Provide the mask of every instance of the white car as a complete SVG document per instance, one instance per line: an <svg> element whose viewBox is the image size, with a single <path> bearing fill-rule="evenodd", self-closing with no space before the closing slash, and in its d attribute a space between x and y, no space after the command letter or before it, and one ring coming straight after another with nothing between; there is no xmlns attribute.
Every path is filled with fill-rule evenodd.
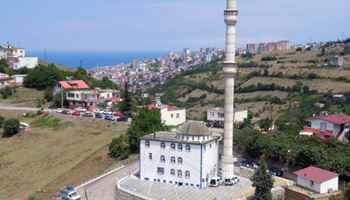
<svg viewBox="0 0 350 200"><path fill-rule="evenodd" d="M83 112L87 112L87 109L86 108L78 107L79 108L75 108L75 111Z"/></svg>
<svg viewBox="0 0 350 200"><path fill-rule="evenodd" d="M229 185L230 186L234 185L239 182L239 179L237 177L233 177L231 178L225 178L224 183L226 184L224 185Z"/></svg>
<svg viewBox="0 0 350 200"><path fill-rule="evenodd" d="M60 190L61 198L63 200L80 200L81 198L77 193L74 188L75 187L69 186L65 187L67 188L63 188Z"/></svg>
<svg viewBox="0 0 350 200"><path fill-rule="evenodd" d="M63 111L63 109L62 108L58 108L57 110L56 108L56 113L62 113Z"/></svg>
<svg viewBox="0 0 350 200"><path fill-rule="evenodd" d="M98 110L94 110L93 113L96 113L94 114L98 113L102 114L103 112L103 110L97 109Z"/></svg>
<svg viewBox="0 0 350 200"><path fill-rule="evenodd" d="M223 184L224 182L224 180L222 178L218 177L213 177L210 181L209 186L212 187L217 187Z"/></svg>
<svg viewBox="0 0 350 200"><path fill-rule="evenodd" d="M112 111L108 110L104 110L102 113L102 114L107 115L112 115L114 113Z"/></svg>

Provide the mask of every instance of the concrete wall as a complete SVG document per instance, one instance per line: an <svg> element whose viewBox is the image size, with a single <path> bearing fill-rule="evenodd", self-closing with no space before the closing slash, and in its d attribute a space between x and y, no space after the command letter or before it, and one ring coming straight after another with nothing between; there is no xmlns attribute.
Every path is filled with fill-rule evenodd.
<svg viewBox="0 0 350 200"><path fill-rule="evenodd" d="M146 198L142 198L135 195L130 192L126 191L123 190L117 187L116 190L117 191L116 196L116 200L146 200Z"/></svg>
<svg viewBox="0 0 350 200"><path fill-rule="evenodd" d="M167 108L163 108L165 109L161 109L161 116L162 122L166 125L171 126L175 126L180 125L186 122L186 111L185 109L170 111L169 112Z"/></svg>
<svg viewBox="0 0 350 200"><path fill-rule="evenodd" d="M13 66L14 70L26 67L30 69L31 69L35 68L38 64L38 58L36 57L18 57L17 63L16 61Z"/></svg>

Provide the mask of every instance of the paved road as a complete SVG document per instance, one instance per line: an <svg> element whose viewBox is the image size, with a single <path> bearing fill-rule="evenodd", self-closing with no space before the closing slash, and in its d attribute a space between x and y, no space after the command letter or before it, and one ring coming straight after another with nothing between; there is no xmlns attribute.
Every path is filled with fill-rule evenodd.
<svg viewBox="0 0 350 200"><path fill-rule="evenodd" d="M115 189L117 181L118 180L126 176L131 172L136 171L139 167L139 161L137 160L128 164L124 167L123 168L104 177L96 181L86 185L82 187L78 187L77 190L78 194L80 195L82 200L115 200L116 198L116 189ZM88 199L86 199L85 193L85 189L88 197Z"/></svg>
<svg viewBox="0 0 350 200"><path fill-rule="evenodd" d="M6 105L0 104L0 110L9 110L24 111L37 111L41 110L39 108L29 107L19 107L11 105ZM54 110L50 109L44 109L44 112L51 112Z"/></svg>

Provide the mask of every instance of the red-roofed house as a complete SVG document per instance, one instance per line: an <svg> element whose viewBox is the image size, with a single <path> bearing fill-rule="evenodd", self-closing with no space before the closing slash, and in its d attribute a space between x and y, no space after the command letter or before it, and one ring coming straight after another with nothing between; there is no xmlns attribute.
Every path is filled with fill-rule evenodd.
<svg viewBox="0 0 350 200"><path fill-rule="evenodd" d="M182 124L186 122L186 109L179 108L175 106L171 106L164 104L162 104L159 100L155 103L152 103L148 105L148 108L151 109L160 109L161 117L162 122L166 125L169 126L177 126Z"/></svg>
<svg viewBox="0 0 350 200"><path fill-rule="evenodd" d="M82 90L89 89L89 86L82 80L73 80L71 81L59 81L59 83L55 86L54 91L55 94L63 92L62 91L62 89L67 90L73 90L71 89L78 90Z"/></svg>
<svg viewBox="0 0 350 200"><path fill-rule="evenodd" d="M297 171L294 173L297 177L297 185L308 189L314 192L321 193L327 193L331 191L337 191L338 189L339 178L339 174L322 169L316 167L310 166L310 167Z"/></svg>
<svg viewBox="0 0 350 200"><path fill-rule="evenodd" d="M300 132L300 135L316 135L322 138L322 139L326 139L332 137L337 139L341 141L345 141L346 139L346 134L349 129L348 126L350 122L350 116L345 114L340 113L338 114L334 114L321 116L317 116L312 118L306 119L311 123L311 127L305 127L304 130Z"/></svg>

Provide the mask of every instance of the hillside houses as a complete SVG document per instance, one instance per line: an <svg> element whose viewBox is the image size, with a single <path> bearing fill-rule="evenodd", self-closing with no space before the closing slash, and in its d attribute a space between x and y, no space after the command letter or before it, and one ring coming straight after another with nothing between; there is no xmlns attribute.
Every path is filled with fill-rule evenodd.
<svg viewBox="0 0 350 200"><path fill-rule="evenodd" d="M38 58L36 57L26 57L26 52L24 48L18 48L13 46L9 43L6 44L0 47L0 59L6 59L9 66L11 68L15 70L17 70L24 67L31 69L36 67L38 64Z"/></svg>
<svg viewBox="0 0 350 200"><path fill-rule="evenodd" d="M309 136L314 135L319 137L324 140L328 138L335 138L339 140L340 141L346 141L346 133L349 131L350 115L339 113L340 114L335 114L320 116L313 117L306 120L312 125L309 127L304 127L304 128L300 133L300 135L307 135Z"/></svg>

